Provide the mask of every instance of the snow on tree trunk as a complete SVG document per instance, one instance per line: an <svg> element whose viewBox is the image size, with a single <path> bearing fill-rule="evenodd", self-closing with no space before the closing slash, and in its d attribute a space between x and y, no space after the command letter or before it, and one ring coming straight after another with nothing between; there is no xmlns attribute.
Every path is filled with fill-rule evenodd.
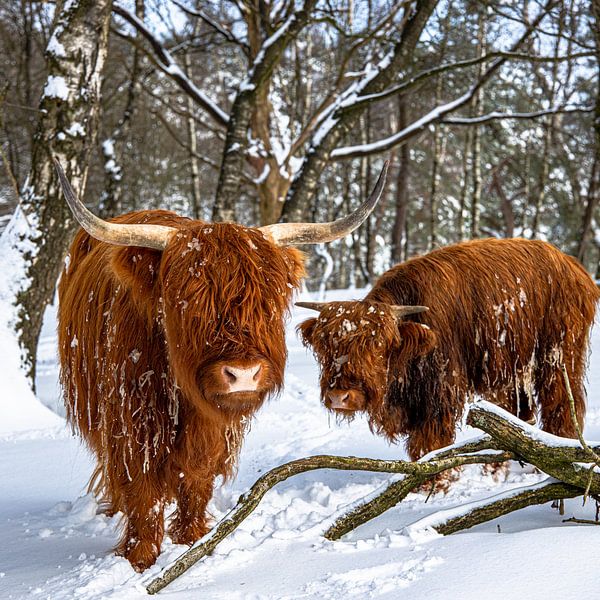
<svg viewBox="0 0 600 600"><path fill-rule="evenodd" d="M85 187L89 154L93 146L97 130L101 76L106 56L111 0L73 0L58 4L53 31L46 52L48 75L40 102L41 114L33 144L31 171L21 193L22 209L18 208L9 226L3 234L1 242L3 249L13 249L13 265L4 281L3 297L18 307L15 319L4 325L15 333L23 350L22 362L32 386L34 385L36 350L45 307L52 300L57 279L65 257L66 250L76 226L62 197L52 163L52 155L60 160L76 191L81 194Z"/></svg>

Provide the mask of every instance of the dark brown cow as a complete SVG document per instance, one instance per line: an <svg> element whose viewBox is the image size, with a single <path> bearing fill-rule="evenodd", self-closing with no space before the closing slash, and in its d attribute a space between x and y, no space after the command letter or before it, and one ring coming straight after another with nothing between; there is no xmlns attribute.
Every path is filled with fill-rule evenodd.
<svg viewBox="0 0 600 600"><path fill-rule="evenodd" d="M560 436L576 437L560 366L564 362L569 375L579 422L583 423L585 408L584 373L589 334L600 292L584 268L575 260L543 241L486 239L457 244L402 263L385 273L362 301L297 304L320 311L319 317L307 320L298 327L305 343L312 346L321 367L321 387L324 406L348 417L361 410L367 413L372 430L394 440L405 434L409 455L413 461L430 451L451 443L466 400L477 393L528 421L535 417L535 398L543 429Z"/></svg>
<svg viewBox="0 0 600 600"><path fill-rule="evenodd" d="M371 197L354 214L329 224L286 224L252 228L227 223L209 224L160 210L133 212L106 223L88 212L74 194L58 163L57 168L67 202L84 229L76 235L60 282L58 324L61 376L69 421L96 455L95 490L109 502L111 512L123 511L126 525L117 550L139 571L153 564L159 554L164 530L163 508L174 499L178 505L168 532L175 543L191 544L208 532L206 510L216 475L231 476L243 437L252 416L268 396L281 389L285 362L284 321L292 295L303 275L303 255L289 244L325 242L344 236L366 218L380 197L385 178L385 168Z"/></svg>

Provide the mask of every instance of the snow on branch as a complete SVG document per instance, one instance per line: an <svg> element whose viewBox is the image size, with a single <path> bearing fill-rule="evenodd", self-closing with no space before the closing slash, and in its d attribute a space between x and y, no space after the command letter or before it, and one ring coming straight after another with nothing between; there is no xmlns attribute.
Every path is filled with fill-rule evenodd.
<svg viewBox="0 0 600 600"><path fill-rule="evenodd" d="M438 106L422 117L405 128L393 135L376 142L340 148L333 150L329 157L333 160L349 159L366 156L372 154L384 152L420 134L431 125L441 120L443 116L454 111L468 103L475 93L479 86L473 86L470 90L457 99L444 105Z"/></svg>
<svg viewBox="0 0 600 600"><path fill-rule="evenodd" d="M209 113L214 120L222 126L226 126L229 121L229 116L211 99L194 84L178 65L170 53L140 19L118 4L113 4L113 11L117 14L122 17L140 33L150 44L157 58L157 64L161 71L179 85L179 87L192 97L196 103Z"/></svg>
<svg viewBox="0 0 600 600"><path fill-rule="evenodd" d="M595 110L595 106L557 106L552 108L548 109L525 113L503 113L496 111L475 117L469 118L456 117L441 120L441 123L451 125L478 125L487 123L494 120L509 119L535 119L546 115L563 113L592 112Z"/></svg>
<svg viewBox="0 0 600 600"><path fill-rule="evenodd" d="M219 23L204 11L199 9L194 10L182 4L176 0L170 0L179 8L188 15L199 18L207 25L217 33L230 42L241 46L246 54L249 54L250 49L247 43L234 35L231 30L225 27Z"/></svg>
<svg viewBox="0 0 600 600"><path fill-rule="evenodd" d="M515 53L522 44L528 38L555 3L551 0L548 0L543 8L529 25L526 30L505 55L495 59L487 68L476 82L468 91L458 98L444 105L438 106L425 115L402 130L388 137L369 144L365 144L334 149L330 154L330 160L338 160L362 157L386 151L420 134L429 126L441 121L444 116L466 105L474 96L479 89L484 86L506 61L511 54ZM353 110L358 102L362 102L362 97L355 97L352 107ZM343 107L348 108L348 100Z"/></svg>
<svg viewBox="0 0 600 600"><path fill-rule="evenodd" d="M355 107L386 99L393 96L407 92L433 77L449 71L467 68L473 66L498 58L505 58L508 60L516 60L534 62L559 62L570 61L586 57L594 56L595 52L585 52L569 54L557 57L553 56L541 56L525 53L514 52L492 51L477 57L445 64L423 71L412 76L406 81L378 93L368 95L360 96L354 104Z"/></svg>

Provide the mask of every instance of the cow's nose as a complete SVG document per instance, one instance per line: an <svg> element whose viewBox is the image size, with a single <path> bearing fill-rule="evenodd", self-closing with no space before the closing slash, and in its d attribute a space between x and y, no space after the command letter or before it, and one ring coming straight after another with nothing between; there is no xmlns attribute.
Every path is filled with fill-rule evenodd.
<svg viewBox="0 0 600 600"><path fill-rule="evenodd" d="M355 411L364 409L365 405L365 398L363 393L358 390L344 390L334 389L328 391L326 395L326 404L328 408L335 410Z"/></svg>
<svg viewBox="0 0 600 600"><path fill-rule="evenodd" d="M228 393L244 391L254 391L258 389L261 377L261 364L257 364L243 368L226 365L222 367L221 372L225 385L226 383Z"/></svg>

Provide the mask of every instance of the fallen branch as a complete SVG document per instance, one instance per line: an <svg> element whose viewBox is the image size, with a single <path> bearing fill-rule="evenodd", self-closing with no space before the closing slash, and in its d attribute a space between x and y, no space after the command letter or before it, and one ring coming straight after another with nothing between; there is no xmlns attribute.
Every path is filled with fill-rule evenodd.
<svg viewBox="0 0 600 600"><path fill-rule="evenodd" d="M597 495L600 491L600 469L589 470L586 465L590 463L590 451L597 452L597 448L582 448L578 441L559 437L540 430L520 420L508 412L486 401L482 401L472 404L467 417L468 424L489 434L501 448L512 451L524 460L556 479L584 490L588 488L590 493Z"/></svg>
<svg viewBox="0 0 600 600"><path fill-rule="evenodd" d="M590 457L596 456L599 448L590 447L587 442L583 448L578 441L558 437L538 430L489 402L481 401L470 406L467 423L484 431L487 435L432 452L418 461L414 462L322 455L296 460L272 469L257 480L213 530L182 555L147 586L149 594L155 594L205 556L211 554L218 544L235 530L256 507L266 492L277 484L297 474L318 469L354 470L391 473L405 475L402 479L395 478L367 497L347 507L332 517L333 523L324 534L327 539L336 539L394 506L411 491L445 471L469 464L486 464L502 462L512 459L528 462L554 478L533 486L510 491L460 508L440 512L410 526L410 531L428 526L443 534L462 530L530 505L582 495L584 490L594 496L600 494L600 471L593 461L590 469Z"/></svg>
<svg viewBox="0 0 600 600"><path fill-rule="evenodd" d="M563 519L562 523L572 522L580 524L599 525L600 525L600 521L598 521L587 519L581 519L573 517L567 519Z"/></svg>
<svg viewBox="0 0 600 600"><path fill-rule="evenodd" d="M539 483L531 486L522 487L506 491L483 500L471 502L461 506L439 511L416 522L407 527L405 531L410 535L415 532L431 528L440 534L445 535L461 531L529 506L543 504L553 500L576 497L581 495L581 489L558 481L551 477Z"/></svg>
<svg viewBox="0 0 600 600"><path fill-rule="evenodd" d="M322 455L296 460L274 468L260 477L248 491L241 495L237 503L211 531L177 559L174 563L149 583L146 590L154 595L204 557L212 553L218 544L233 532L254 510L267 491L279 483L297 474L319 469L353 470L405 474L407 483L412 477L418 483L425 481L446 470L463 465L504 460L508 453L482 455L476 453L485 444L493 444L489 438L480 438L475 442L469 442L445 450L442 457L437 460L417 463L399 460L380 460L364 458Z"/></svg>

